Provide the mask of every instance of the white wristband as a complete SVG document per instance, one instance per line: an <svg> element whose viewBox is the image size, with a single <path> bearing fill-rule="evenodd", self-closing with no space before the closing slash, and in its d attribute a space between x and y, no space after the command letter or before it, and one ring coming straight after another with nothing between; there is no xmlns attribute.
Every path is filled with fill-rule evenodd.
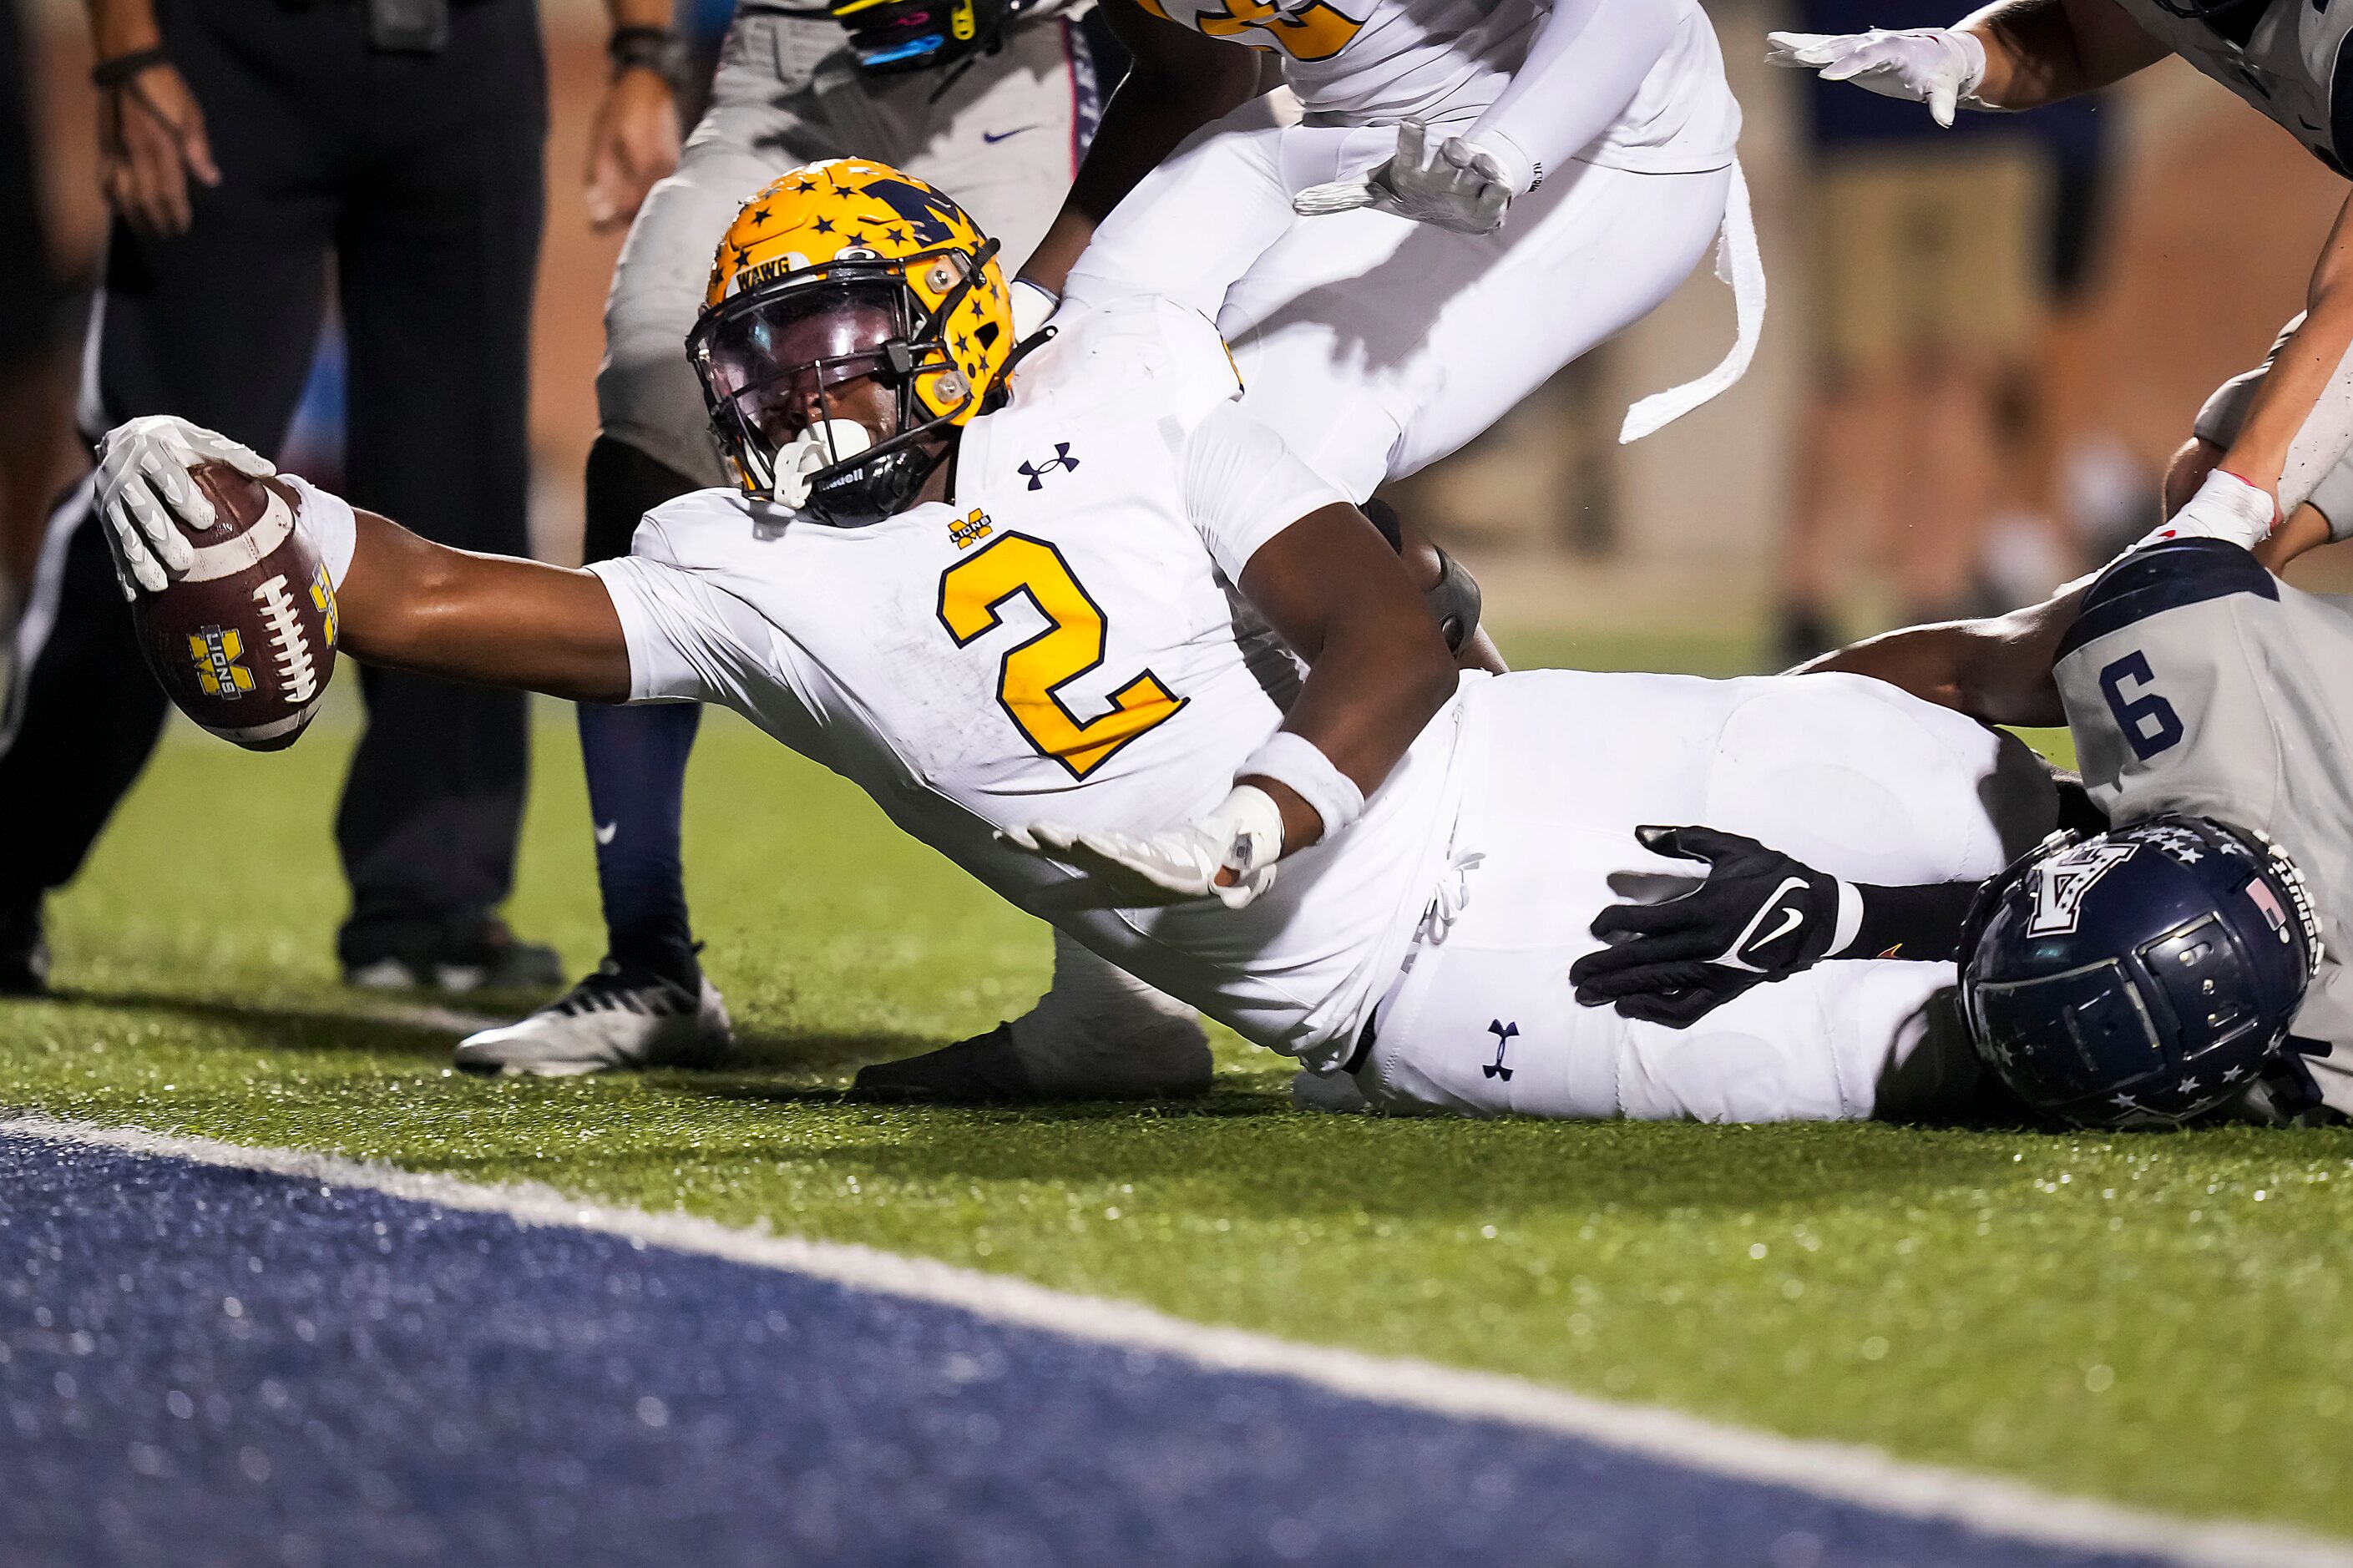
<svg viewBox="0 0 2353 1568"><path fill-rule="evenodd" d="M1327 842L1363 815L1363 793L1311 742L1294 732L1281 730L1259 748L1238 769L1236 777L1259 776L1280 782L1297 793L1317 814L1323 824L1323 840Z"/></svg>
<svg viewBox="0 0 2353 1568"><path fill-rule="evenodd" d="M1859 936L1863 912L1862 893L1852 884L1841 879L1837 885L1838 906L1831 941L1825 957L1841 956Z"/></svg>
<svg viewBox="0 0 2353 1568"><path fill-rule="evenodd" d="M1949 35L1963 57L1967 72L1959 86L1959 97L1981 108L1992 109L1975 97L1976 89L1982 84L1988 65L1988 59L1982 41L1974 34L1964 29L1950 29Z"/></svg>
<svg viewBox="0 0 2353 1568"><path fill-rule="evenodd" d="M2176 514L2131 546L2136 550L2178 539L2215 538L2252 550L2263 542L2276 526L2279 515L2274 497L2219 466L2210 472L2197 492Z"/></svg>
<svg viewBox="0 0 2353 1568"><path fill-rule="evenodd" d="M340 497L321 489L295 474L282 473L277 476L295 490L300 500L298 522L318 552L332 588L340 589L353 556L356 540L356 518L353 508Z"/></svg>

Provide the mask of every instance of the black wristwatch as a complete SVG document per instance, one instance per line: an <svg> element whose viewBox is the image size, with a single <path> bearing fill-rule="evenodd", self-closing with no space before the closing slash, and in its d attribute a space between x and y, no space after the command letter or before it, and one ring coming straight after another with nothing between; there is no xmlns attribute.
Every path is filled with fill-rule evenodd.
<svg viewBox="0 0 2353 1568"><path fill-rule="evenodd" d="M684 79L688 58L687 46L673 28L635 26L617 29L609 39L607 48L615 78L630 69L640 68L652 71L678 89Z"/></svg>

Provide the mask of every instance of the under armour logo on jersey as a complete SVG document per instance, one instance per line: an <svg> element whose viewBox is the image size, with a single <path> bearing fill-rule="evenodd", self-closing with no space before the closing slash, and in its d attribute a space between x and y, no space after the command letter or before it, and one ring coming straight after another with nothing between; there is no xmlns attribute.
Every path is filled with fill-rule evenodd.
<svg viewBox="0 0 2353 1568"><path fill-rule="evenodd" d="M1070 443L1058 441L1055 445L1055 456L1042 464L1034 464L1026 460L1018 464L1018 471L1029 479L1028 489L1034 491L1042 489L1044 475L1058 469L1074 471L1080 465L1079 460L1070 456Z"/></svg>
<svg viewBox="0 0 2353 1568"><path fill-rule="evenodd" d="M1514 1069L1504 1065L1509 1039L1519 1034L1516 1023L1506 1023L1494 1019L1487 1027L1496 1037L1495 1058L1494 1062L1482 1065L1482 1075L1490 1079L1498 1079L1509 1083Z"/></svg>

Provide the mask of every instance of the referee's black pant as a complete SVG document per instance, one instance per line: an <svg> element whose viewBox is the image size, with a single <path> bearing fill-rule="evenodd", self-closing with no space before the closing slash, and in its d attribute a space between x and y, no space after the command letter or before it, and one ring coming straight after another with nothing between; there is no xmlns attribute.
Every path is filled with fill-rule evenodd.
<svg viewBox="0 0 2353 1568"><path fill-rule="evenodd" d="M312 357L332 268L348 344L346 494L353 502L454 547L526 553L528 332L542 217L545 79L533 0L456 0L447 50L432 55L372 53L359 0L158 0L165 48L202 106L223 184L209 190L190 180L194 226L173 239L145 240L115 224L93 321L79 417L88 438L140 414L174 413L270 454L283 442ZM490 909L508 894L527 773L526 710L522 695L371 668L362 675L368 718L342 798L335 831L354 900L337 946L348 963L403 952L448 921ZM18 639L19 665L0 724L0 908L35 899L69 879L154 745L166 701L140 660L85 481L55 514Z"/></svg>

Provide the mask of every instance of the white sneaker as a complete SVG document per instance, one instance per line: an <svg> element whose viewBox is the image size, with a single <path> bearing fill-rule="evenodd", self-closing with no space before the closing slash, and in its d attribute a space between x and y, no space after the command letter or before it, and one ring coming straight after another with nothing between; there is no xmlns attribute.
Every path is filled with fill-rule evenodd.
<svg viewBox="0 0 2353 1568"><path fill-rule="evenodd" d="M732 1026L722 995L705 976L696 995L668 980L624 972L609 959L561 997L515 1023L470 1035L455 1047L455 1066L475 1073L576 1076L620 1068L715 1066L726 1058L733 1045Z"/></svg>

